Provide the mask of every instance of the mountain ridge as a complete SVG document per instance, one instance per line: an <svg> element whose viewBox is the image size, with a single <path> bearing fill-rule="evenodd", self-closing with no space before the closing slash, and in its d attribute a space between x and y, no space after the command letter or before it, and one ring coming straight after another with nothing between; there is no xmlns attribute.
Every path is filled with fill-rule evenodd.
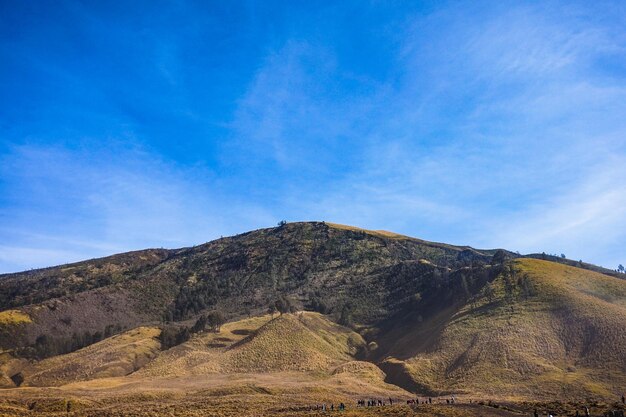
<svg viewBox="0 0 626 417"><path fill-rule="evenodd" d="M0 273L0 280L16 276L31 275L50 270L79 266L83 264L103 262L127 256L136 255L140 256L144 254L157 253L162 253L166 254L163 260L167 260L167 257L175 255L183 254L188 251L204 246L223 239L229 239L241 237L258 232L276 229L278 227L265 227L228 236L224 236L202 243L196 245L170 249L164 248L153 248L137 249L108 255L55 265L12 272ZM415 241L424 244L439 247L449 247L464 250L468 249L476 251L480 253L492 253L500 249L478 249L468 245L457 245L427 240L382 229L378 230L365 229L359 227L324 221L299 221L286 223L290 225L323 224L339 229L357 232L364 232L376 236L387 238L400 238ZM506 251L512 254L514 252Z"/></svg>
<svg viewBox="0 0 626 417"><path fill-rule="evenodd" d="M68 338L74 330L83 331L88 323L68 323L77 315L71 305L92 305L94 320L100 322L102 328L113 323L106 323L102 317L112 311L126 310L130 319L116 318L124 327L158 320L168 312L163 306L169 306L173 320L182 320L217 302L210 293L228 296L230 284L216 281L215 276L228 270L247 276L245 280L237 276L238 286L251 284L255 280L293 281L293 275L298 276L311 270L332 270L325 265L334 263L334 267L345 267L363 261L369 271L424 255L433 259L444 256L453 262L459 253L486 261L490 255L461 247L424 241L412 238L392 239L379 233L351 227L330 225L320 222L288 223L282 227L261 229L230 237L222 238L193 247L171 250L152 249L125 253L66 265L0 276L0 310L23 307L25 314L40 316L37 322L45 323L38 331L55 326ZM248 300L251 308L259 309L262 304L267 306L267 300ZM266 288L266 298L276 291L277 282L272 282L272 289ZM34 343L37 331L25 335L28 342ZM30 306L46 306L48 318L42 317L42 309ZM386 259L377 265L366 257ZM200 277L199 285L192 285L201 272L210 277ZM198 299L195 295L203 284L204 295ZM297 251L301 252L300 259L288 259ZM153 299L146 300L144 296L148 290ZM254 259L254 251L260 252L259 259ZM188 291L194 300L185 300ZM215 265L202 271L204 264ZM350 255L354 258L346 261L344 255ZM263 282L256 282L255 287L264 286ZM381 256L379 249L387 252ZM300 283L293 282L294 289ZM283 258L276 262L277 255ZM188 303L192 311L185 308Z"/></svg>
<svg viewBox="0 0 626 417"><path fill-rule="evenodd" d="M293 379L298 372L310 383L305 373L323 369L340 379L354 371L411 392L437 396L442 394L475 395L516 399L582 396L611 397L626 381L625 354L626 280L590 270L585 264L541 255L526 257L502 249L482 250L427 241L383 231L372 231L324 222L303 222L262 229L177 250L149 250L133 252L0 278L0 342L0 378L4 387L26 384L45 385L69 380L69 375L126 378L165 378L167 368L180 369L172 378L202 378L207 373L228 379L241 372L252 375L287 372ZM210 311L220 311L228 320L224 333L184 336L175 347L156 341L155 330L142 340L136 328L189 331L197 318ZM68 353L73 358L116 358L117 368L64 368L63 359ZM278 322L261 318L280 305L287 308ZM275 343L281 336L286 338L283 345ZM243 334L230 333L230 326ZM293 315L289 311L307 311Z"/></svg>

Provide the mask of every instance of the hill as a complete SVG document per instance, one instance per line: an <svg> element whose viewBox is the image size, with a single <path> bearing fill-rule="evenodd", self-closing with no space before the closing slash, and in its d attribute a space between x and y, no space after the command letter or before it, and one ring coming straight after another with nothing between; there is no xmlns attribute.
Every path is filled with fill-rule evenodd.
<svg viewBox="0 0 626 417"><path fill-rule="evenodd" d="M25 366L21 373L24 380L21 386L58 386L76 382L102 378L124 376L135 372L155 357L160 352L160 344L157 338L161 331L157 328L139 327L81 349L75 352L46 359Z"/></svg>
<svg viewBox="0 0 626 417"><path fill-rule="evenodd" d="M285 413L278 400L303 406L310 401L341 401L373 395L406 399L415 395L520 402L531 400L613 400L626 384L626 282L611 271L571 261L523 257L505 250L484 250L425 241L393 233L320 222L288 224L216 240L190 249L140 251L43 270L0 276L0 385L30 387L4 391L25 407L35 398L69 395L94 407L109 407L117 396L133 396L123 401L151 401L152 396L177 403L182 392L192 392L203 405L206 398L229 397L228 404L252 401ZM198 317L216 309L229 319L219 333L201 329L187 337ZM161 329L186 335L174 345L157 340ZM279 315L267 313L278 305L300 313Z"/></svg>
<svg viewBox="0 0 626 417"><path fill-rule="evenodd" d="M433 395L452 392L486 396L507 396L511 398L559 398L616 397L626 382L626 282L601 274L551 262L531 259L519 259L510 263L505 271L479 293L462 305L447 308L420 323L407 318L404 323L381 336L379 342L384 351L379 354L382 369L387 371L390 379L410 390L419 390Z"/></svg>
<svg viewBox="0 0 626 417"><path fill-rule="evenodd" d="M330 374L336 366L354 360L354 356L365 343L359 334L330 321L319 313L301 312L297 314L286 314L273 319L268 315L237 321L224 325L219 333L208 332L197 335L190 340L165 352L137 374L148 376L172 376L203 375L211 373L258 373L288 371L311 372Z"/></svg>
<svg viewBox="0 0 626 417"><path fill-rule="evenodd" d="M11 335L0 339L0 349L13 349L35 345L37 338L44 335L54 339L53 346L40 348L41 353L50 354L67 353L68 349L58 347L73 344L71 340L74 334L93 341L103 334L162 321L185 321L204 311L218 309L232 317L240 317L246 312L261 314L279 297L289 296L299 307L334 315L338 319L342 313L356 322L373 323L403 308L409 297L429 282L432 274L447 280L452 270L469 263L489 262L494 252L429 242L397 235L316 222L288 224L280 227L259 230L232 237L224 238L195 247L176 250L147 250L57 267L0 276L0 310L11 309L30 318L28 322L0 324L0 334Z"/></svg>

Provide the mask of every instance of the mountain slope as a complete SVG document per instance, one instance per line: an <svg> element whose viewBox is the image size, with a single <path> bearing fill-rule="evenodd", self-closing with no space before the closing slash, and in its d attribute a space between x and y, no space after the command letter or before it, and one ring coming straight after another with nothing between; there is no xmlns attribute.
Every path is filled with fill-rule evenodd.
<svg viewBox="0 0 626 417"><path fill-rule="evenodd" d="M264 313L278 296L290 296L299 306L339 316L343 311L357 322L375 322L402 308L408 297L430 282L429 275L446 276L453 267L470 262L489 262L494 252L422 241L389 233L375 232L343 226L313 222L288 224L277 228L263 229L232 237L219 239L196 247L170 251L154 250L136 252L42 270L0 276L0 309L17 309L30 316L31 322L0 330L16 337L2 337L0 348L9 349L34 344L38 336L45 335L67 340L74 334L102 332L110 325L130 328L163 320L185 320L209 309L219 309L231 316L240 316L246 309L256 314Z"/></svg>
<svg viewBox="0 0 626 417"><path fill-rule="evenodd" d="M381 345L392 339L380 360L390 379L412 390L421 390L433 394L449 392L464 392L481 395L505 395L513 397L566 398L597 396L610 397L616 395L626 382L626 282L602 274L540 260L520 259L514 262L476 297L459 307L453 307L420 323L410 321L381 336Z"/></svg>
<svg viewBox="0 0 626 417"><path fill-rule="evenodd" d="M174 376L241 373L257 373L291 371L324 373L329 374L334 367L354 360L354 356L364 344L363 339L355 332L334 323L318 313L302 312L297 314L286 314L273 319L269 316L264 316L241 320L224 325L219 333L202 333L188 341L165 352L137 374L145 376Z"/></svg>
<svg viewBox="0 0 626 417"><path fill-rule="evenodd" d="M26 366L22 372L24 380L23 386L58 386L70 383L95 379L127 375L139 369L154 358L160 352L160 343L157 338L160 333L159 328L139 327L71 353L50 358Z"/></svg>
<svg viewBox="0 0 626 417"><path fill-rule="evenodd" d="M495 398L611 397L625 382L626 280L555 262L520 257L504 250L485 250L428 242L384 231L370 231L342 225L315 222L290 224L221 239L191 248L135 252L60 267L0 277L0 337L0 384L6 388L19 384L20 370L24 385L57 385L116 375L119 384L142 383L165 384L163 377L187 381L229 381L239 375L268 380L278 373L313 384L322 379L340 385L344 379L354 392L360 379L365 381L362 390L389 389L382 379L414 392L431 395L455 393ZM159 344L141 325L158 334L157 326L192 326L200 314L217 309L230 320L219 333L199 333L183 344L159 352ZM296 310L309 310L299 315L286 314L273 320L266 314L276 301L288 299ZM29 285L39 302L26 304ZM122 341L135 331L141 340Z"/></svg>
<svg viewBox="0 0 626 417"><path fill-rule="evenodd" d="M0 309L39 303L48 300L82 292L89 290L127 281L138 275L143 271L151 268L168 258L174 251L150 249L146 250L123 253L107 257L70 264L9 274L0 274Z"/></svg>

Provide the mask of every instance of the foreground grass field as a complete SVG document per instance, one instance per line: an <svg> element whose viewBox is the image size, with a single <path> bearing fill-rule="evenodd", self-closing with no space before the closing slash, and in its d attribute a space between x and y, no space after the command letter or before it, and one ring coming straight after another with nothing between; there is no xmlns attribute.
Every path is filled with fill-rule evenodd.
<svg viewBox="0 0 626 417"><path fill-rule="evenodd" d="M582 398L578 401L535 403L496 394L455 395L455 404L446 403L451 396L433 397L433 404L407 405L407 401L417 396L385 381L386 375L375 364L354 360L352 355L364 342L357 333L329 321L318 313L303 313L279 317L261 316L226 324L220 333L202 333L183 344L161 353L137 371L127 375L129 364L153 351L156 328L139 328L73 353L43 361L26 370L27 384L34 385L48 381L49 387L22 387L0 391L0 416L307 416L336 415L355 416L423 416L460 417L470 416L503 417L531 415L535 408L543 415L575 415L577 409L582 416L585 405L597 416L624 406ZM383 400L386 405L378 407L356 407L357 400ZM346 411L329 410L330 406L338 407L341 402L347 405ZM327 411L320 410L325 403ZM395 403L389 406L389 398Z"/></svg>
<svg viewBox="0 0 626 417"><path fill-rule="evenodd" d="M145 389L138 385L131 387L86 388L70 387L60 390L7 392L0 402L0 416L102 416L106 417L121 416L260 416L326 416L331 415L354 416L427 416L456 417L480 416L491 417L507 417L531 415L535 409L544 417L549 413L556 416L584 415L584 406L589 407L592 416L601 416L610 411L617 410L625 411L623 405L616 403L588 402L552 403L521 403L482 401L466 398L457 398L455 404L447 404L445 399L433 398L433 404L407 405L404 398L394 398L394 405L389 405L388 399L379 394L385 405L373 407L357 407L356 400L365 398L357 396L348 396L336 387L321 385L306 386L288 377L280 381L258 381L245 384L241 381L236 385L223 385L188 391L188 381L172 379L169 389ZM338 411L337 407L342 402L346 404L345 411ZM321 410L324 403L327 410ZM330 411L331 404L336 408Z"/></svg>

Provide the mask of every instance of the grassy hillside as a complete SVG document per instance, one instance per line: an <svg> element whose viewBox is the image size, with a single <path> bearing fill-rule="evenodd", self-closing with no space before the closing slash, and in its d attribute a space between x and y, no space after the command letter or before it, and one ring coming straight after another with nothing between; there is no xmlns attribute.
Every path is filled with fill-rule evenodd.
<svg viewBox="0 0 626 417"><path fill-rule="evenodd" d="M70 383L94 379L127 375L141 368L158 354L160 348L160 344L157 338L160 333L159 328L139 327L97 343L69 354L56 356L25 366L22 372L24 380L22 386L58 386Z"/></svg>
<svg viewBox="0 0 626 417"><path fill-rule="evenodd" d="M25 329L33 323L31 316L23 310L10 310L0 311L0 341L0 353L11 348L19 345L25 343L24 337Z"/></svg>
<svg viewBox="0 0 626 417"><path fill-rule="evenodd" d="M195 336L189 341L164 352L155 360L137 374L144 376L171 376L204 375L210 373L257 373L291 371L308 372L330 375L337 366L354 360L354 356L364 344L363 339L356 333L332 322L318 313L302 312L297 314L286 314L272 319L270 315L241 320L224 325L219 333L203 333Z"/></svg>
<svg viewBox="0 0 626 417"><path fill-rule="evenodd" d="M322 372L341 363L352 360L352 355L365 343L359 335L329 321L318 314L310 313L303 313L297 316L291 315L283 316L271 321L244 340L237 346L230 349L227 355L230 369L239 372L258 372L291 370L298 371L315 371Z"/></svg>
<svg viewBox="0 0 626 417"><path fill-rule="evenodd" d="M626 282L601 274L551 262L531 259L521 259L510 263L509 268L483 290L481 294L462 306L449 308L421 323L408 323L387 333L380 341L392 340L381 359L383 368L391 378L408 388L432 393L465 392L473 395L548 398L615 397L626 382Z"/></svg>
<svg viewBox="0 0 626 417"><path fill-rule="evenodd" d="M0 326L5 327L10 327L32 322L30 316L22 311L16 310L8 310L0 312Z"/></svg>
<svg viewBox="0 0 626 417"><path fill-rule="evenodd" d="M606 268L578 260L578 261L554 255L550 255L543 253L535 253L524 255L524 257L536 259L549 261L592 271L612 276L617 278L626 279L626 274L619 272L615 270Z"/></svg>
<svg viewBox="0 0 626 417"><path fill-rule="evenodd" d="M233 345L237 345L271 320L271 315L250 318L228 323L222 326L219 333L208 332L196 334L188 341L163 352L154 360L135 375L149 378L166 377L196 376L224 372L224 355Z"/></svg>

